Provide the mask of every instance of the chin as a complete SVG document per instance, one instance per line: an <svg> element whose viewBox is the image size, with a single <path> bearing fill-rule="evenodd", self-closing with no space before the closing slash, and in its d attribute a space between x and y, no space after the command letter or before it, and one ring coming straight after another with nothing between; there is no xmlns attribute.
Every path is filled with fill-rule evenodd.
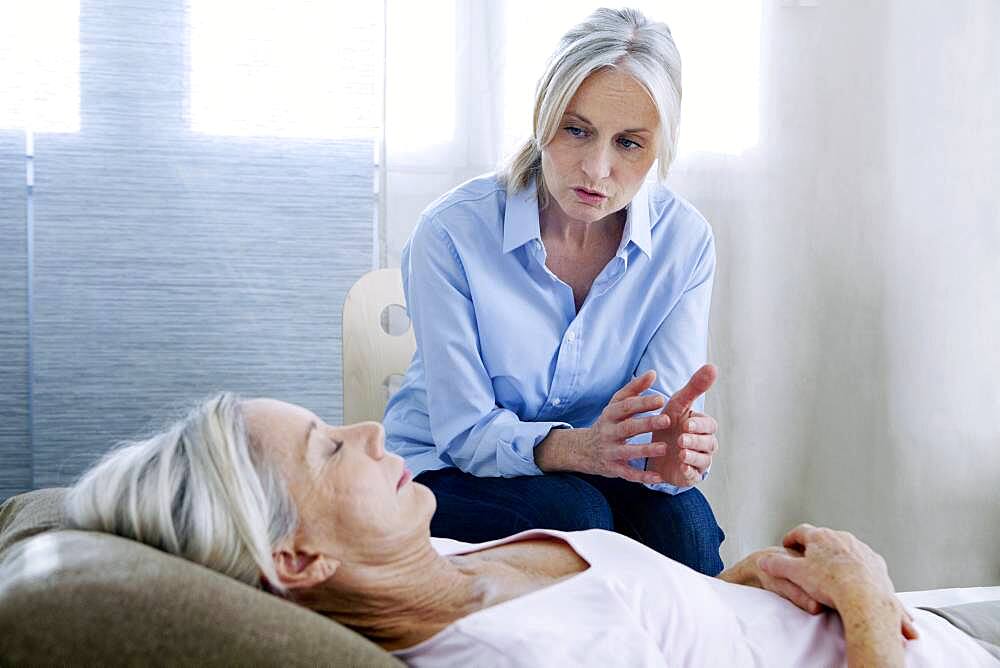
<svg viewBox="0 0 1000 668"><path fill-rule="evenodd" d="M605 217L607 214L602 208L596 208L577 201L575 198L567 202L556 200L558 205L567 216L585 223L590 223L595 222Z"/></svg>
<svg viewBox="0 0 1000 668"><path fill-rule="evenodd" d="M420 498L421 505L425 504L429 506L428 517L428 521L434 513L436 509L436 497L430 488L420 483L412 482L410 484L414 486L414 494L417 494Z"/></svg>

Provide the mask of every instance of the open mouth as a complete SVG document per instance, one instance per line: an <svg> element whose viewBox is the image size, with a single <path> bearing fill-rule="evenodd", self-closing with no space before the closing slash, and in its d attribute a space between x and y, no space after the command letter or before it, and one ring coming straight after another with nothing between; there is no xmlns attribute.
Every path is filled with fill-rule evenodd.
<svg viewBox="0 0 1000 668"><path fill-rule="evenodd" d="M578 198L582 201L589 204L597 204L602 202L607 199L607 196L599 192L580 187L575 187L573 189Z"/></svg>

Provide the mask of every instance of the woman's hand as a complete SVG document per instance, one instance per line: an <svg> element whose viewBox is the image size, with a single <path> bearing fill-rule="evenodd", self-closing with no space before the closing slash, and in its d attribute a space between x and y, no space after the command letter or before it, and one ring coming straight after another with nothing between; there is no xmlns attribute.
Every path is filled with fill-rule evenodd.
<svg viewBox="0 0 1000 668"><path fill-rule="evenodd" d="M914 640L918 635L913 620L896 596L884 559L868 546L850 533L802 524L785 535L783 543L789 554L766 554L758 558L758 567L770 577L788 580L798 586L810 597L818 602L841 611L858 603L877 599L898 622L898 627L905 638Z"/></svg>
<svg viewBox="0 0 1000 668"><path fill-rule="evenodd" d="M574 471L610 477L618 477L640 483L657 483L665 481L658 472L637 470L628 464L629 459L661 457L668 452L668 444L661 442L642 444L628 444L627 439L640 434L665 430L670 424L671 417L665 413L635 418L637 414L658 410L664 406L664 398L658 395L641 396L655 381L655 372L648 371L625 385L613 396L595 423L588 429L555 429L535 448L535 463L542 471Z"/></svg>
<svg viewBox="0 0 1000 668"><path fill-rule="evenodd" d="M670 418L669 426L653 431L652 441L666 443L667 450L663 457L648 460L646 470L658 473L664 481L679 486L691 486L700 481L718 450L718 442L716 436L717 422L710 416L691 410L692 403L711 388L719 373L714 365L706 364L696 371L685 386L673 394L663 413Z"/></svg>
<svg viewBox="0 0 1000 668"><path fill-rule="evenodd" d="M774 555L784 555L801 557L801 553L787 548L774 546L762 549L752 553L718 575L719 578L727 582L760 588L776 593L810 614L817 614L823 610L824 606L810 595L798 585L790 580L765 572L759 565L763 557Z"/></svg>

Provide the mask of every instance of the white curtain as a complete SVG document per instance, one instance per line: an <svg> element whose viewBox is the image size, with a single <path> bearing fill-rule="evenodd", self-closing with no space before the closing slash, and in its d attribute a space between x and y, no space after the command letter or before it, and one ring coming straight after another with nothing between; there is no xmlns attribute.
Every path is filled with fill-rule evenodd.
<svg viewBox="0 0 1000 668"><path fill-rule="evenodd" d="M1000 45L1000 5L995 0L843 2L811 0L691 0L637 4L650 15L671 25L685 63L681 155L672 170L671 188L695 203L713 225L718 241L719 260L709 351L722 376L707 405L721 423L721 451L705 489L728 536L723 552L727 561L778 539L784 530L803 520L852 530L885 555L900 589L995 584L1000 580L1000 345ZM384 262L393 267L422 207L462 180L489 170L527 133L534 83L558 36L593 8L577 2L390 2L387 20Z"/></svg>

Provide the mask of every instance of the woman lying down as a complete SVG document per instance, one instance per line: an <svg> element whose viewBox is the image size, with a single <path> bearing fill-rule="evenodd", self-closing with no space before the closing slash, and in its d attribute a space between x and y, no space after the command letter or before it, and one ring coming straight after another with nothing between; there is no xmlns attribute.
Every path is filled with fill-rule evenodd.
<svg viewBox="0 0 1000 668"><path fill-rule="evenodd" d="M168 430L148 440L116 450L83 476L67 497L70 522L78 528L104 531L143 541L255 586L263 587L360 632L411 665L619 665L623 666L874 665L993 665L993 659L968 636L931 612L908 612L896 598L883 559L850 534L802 525L785 536L785 547L756 552L715 578L701 575L620 534L599 530L567 533L537 530L478 545L431 538L428 530L436 499L426 487L412 482L401 458L383 450L383 431L376 422L332 427L304 408L268 399L241 400L225 393L206 402Z"/></svg>

